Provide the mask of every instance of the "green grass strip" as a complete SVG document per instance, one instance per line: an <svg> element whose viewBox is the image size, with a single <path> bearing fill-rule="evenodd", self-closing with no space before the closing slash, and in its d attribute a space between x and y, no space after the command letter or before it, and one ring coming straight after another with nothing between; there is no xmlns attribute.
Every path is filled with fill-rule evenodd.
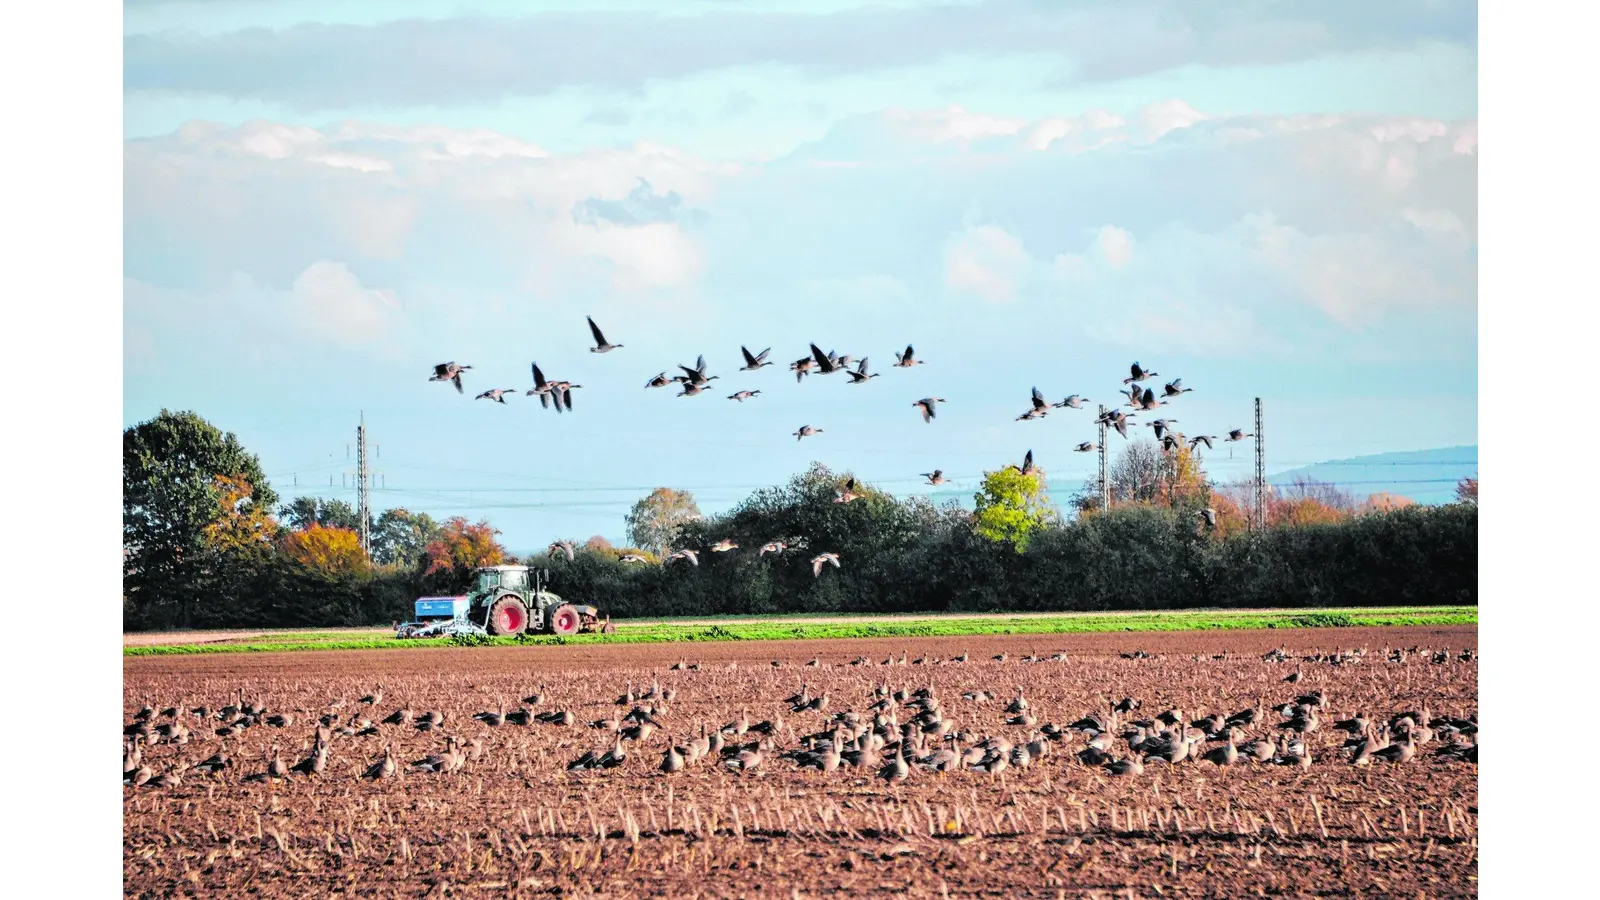
<svg viewBox="0 0 1600 900"><path fill-rule="evenodd" d="M1331 609L1235 612L1231 611L1086 614L1022 617L999 614L977 618L920 618L883 617L868 621L788 624L769 618L681 626L665 622L621 626L614 635L584 634L564 638L551 635L407 640L384 637L326 640L270 640L254 642L129 646L122 651L126 657L197 654L326 650L412 649L469 646L515 646L713 642L737 640L796 640L1034 634L1040 635L1124 632L1165 632L1333 627L1477 625L1477 607L1420 607L1401 609Z"/></svg>

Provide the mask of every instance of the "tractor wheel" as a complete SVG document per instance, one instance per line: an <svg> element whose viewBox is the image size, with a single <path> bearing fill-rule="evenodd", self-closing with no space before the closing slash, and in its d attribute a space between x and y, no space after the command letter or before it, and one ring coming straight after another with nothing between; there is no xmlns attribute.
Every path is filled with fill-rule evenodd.
<svg viewBox="0 0 1600 900"><path fill-rule="evenodd" d="M549 613L549 628L552 634L564 637L574 635L580 630L581 618L577 610L568 604L561 604Z"/></svg>
<svg viewBox="0 0 1600 900"><path fill-rule="evenodd" d="M526 630L529 618L526 606L521 600L513 596L505 596L496 601L490 608L488 630L491 635L518 635Z"/></svg>
<svg viewBox="0 0 1600 900"><path fill-rule="evenodd" d="M604 634L615 634L616 628L614 624L607 620L600 630Z"/></svg>

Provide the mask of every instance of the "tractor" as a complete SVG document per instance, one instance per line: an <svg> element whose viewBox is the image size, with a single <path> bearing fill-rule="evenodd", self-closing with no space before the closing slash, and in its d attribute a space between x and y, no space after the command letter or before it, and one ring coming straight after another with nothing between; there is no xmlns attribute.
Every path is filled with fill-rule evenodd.
<svg viewBox="0 0 1600 900"><path fill-rule="evenodd" d="M549 572L518 565L499 565L476 569L476 582L472 592L464 596L419 598L414 609L418 620L397 626L397 638L437 636L466 633L497 635L513 635L542 632L566 637L581 632L615 633L615 626L594 607L569 603L545 588Z"/></svg>

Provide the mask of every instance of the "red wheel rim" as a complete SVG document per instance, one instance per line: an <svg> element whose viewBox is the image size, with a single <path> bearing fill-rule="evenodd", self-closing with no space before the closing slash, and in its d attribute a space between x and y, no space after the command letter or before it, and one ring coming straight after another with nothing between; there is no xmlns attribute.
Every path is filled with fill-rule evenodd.
<svg viewBox="0 0 1600 900"><path fill-rule="evenodd" d="M497 625L502 632L509 633L519 632L524 624L522 612L515 604L507 603L500 608L497 618Z"/></svg>
<svg viewBox="0 0 1600 900"><path fill-rule="evenodd" d="M556 629L560 632L567 633L575 631L578 625L576 612L570 609L564 609L559 612L556 617Z"/></svg>

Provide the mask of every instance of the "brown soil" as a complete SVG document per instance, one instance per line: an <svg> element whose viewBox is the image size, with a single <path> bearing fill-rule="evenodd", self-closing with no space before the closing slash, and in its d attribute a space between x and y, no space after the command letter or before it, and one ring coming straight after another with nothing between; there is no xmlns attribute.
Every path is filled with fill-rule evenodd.
<svg viewBox="0 0 1600 900"><path fill-rule="evenodd" d="M157 775L223 751L232 763L216 776L188 770L178 786L124 788L124 892L130 896L532 896L813 897L831 893L1009 897L1476 896L1477 766L1438 757L1436 741L1407 763L1352 767L1333 722L1361 710L1376 719L1426 706L1433 716L1476 714L1478 663L1455 655L1477 644L1476 627L1080 635L287 653L125 658L125 722L144 704L221 707L244 695L296 720L282 729L260 724L226 740L212 733L221 723L186 714L190 742L146 748L147 763ZM1186 718L1282 704L1313 688L1327 692L1323 726L1305 736L1313 767L1147 763L1143 775L1119 778L1077 761L1086 737L1073 731L1028 766L996 773L913 771L896 785L849 766L827 775L778 757L846 708L868 715L876 684L931 689L963 732L1026 743L1034 729L1005 724L1003 708L1021 686L1039 723L1068 724L1127 695L1144 703L1128 720L1180 707ZM324 775L250 784L276 745L289 766L305 758L319 716L382 718L400 707L447 714L442 731L385 725L372 737L334 735ZM751 722L779 722L764 762L742 776L709 757L671 776L655 770L666 748L738 719L743 709ZM611 733L588 723L627 712L616 695L657 682L678 691L656 734L632 744L620 768L569 774L566 763L612 745ZM571 710L578 724L489 727L473 713L510 708L543 683L547 710ZM407 773L406 764L443 750L445 734L482 741L483 756L454 775ZM1360 663L1264 662L1261 654L1278 647L1295 657L1361 647L1369 651ZM813 696L828 692L827 711L794 713L781 701L804 682ZM392 745L402 774L376 783L359 776ZM967 651L966 664L883 666L889 655L948 659ZM1250 737L1281 732L1269 707ZM374 708L356 702L381 682L385 696ZM1426 648L1398 663L1386 661L1391 648ZM972 703L961 693L982 688L999 699ZM1066 661L1024 662L1021 656L1059 652ZM1449 647L1450 662L1433 663L1431 651ZM700 669L669 671L682 658Z"/></svg>

